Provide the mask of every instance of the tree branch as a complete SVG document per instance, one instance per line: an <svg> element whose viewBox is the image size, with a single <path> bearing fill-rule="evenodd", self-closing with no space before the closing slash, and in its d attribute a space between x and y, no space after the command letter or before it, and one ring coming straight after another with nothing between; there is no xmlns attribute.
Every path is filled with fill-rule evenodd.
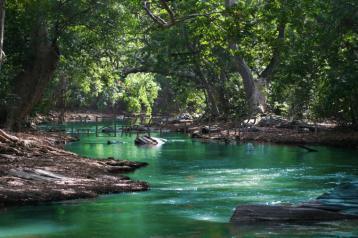
<svg viewBox="0 0 358 238"><path fill-rule="evenodd" d="M160 0L160 2L162 6L168 13L172 24L174 25L176 20L174 12L172 10L167 3L167 1L165 0Z"/></svg>
<svg viewBox="0 0 358 238"><path fill-rule="evenodd" d="M178 71L172 72L168 70L164 69L158 69L154 67L148 66L138 66L140 67L130 68L125 68L122 72L121 76L123 77L121 78L126 78L129 74L140 73L153 73L160 74L166 76L176 76L186 78L196 78L196 76L194 73L190 72L184 72Z"/></svg>
<svg viewBox="0 0 358 238"><path fill-rule="evenodd" d="M175 20L174 22L167 22L163 19L160 17L155 15L150 9L150 4L147 0L143 0L143 6L145 10L146 11L148 16L156 23L165 28L170 27L174 24ZM165 5L169 8L166 4ZM170 12L172 13L171 9ZM173 16L174 18L174 15Z"/></svg>
<svg viewBox="0 0 358 238"><path fill-rule="evenodd" d="M280 44L278 44L274 47L273 48L273 55L270 61L270 62L265 69L260 75L259 78L265 79L267 82L270 81L274 73L275 68L279 65L280 61ZM282 43L284 41L285 37L285 30L286 24L284 23L279 23L277 30L278 30L278 34L277 41L278 43Z"/></svg>
<svg viewBox="0 0 358 238"><path fill-rule="evenodd" d="M174 11L171 9L166 0L159 0L162 7L168 13L170 20L168 21L165 20L159 16L155 15L150 8L150 2L147 0L143 0L143 6L148 16L156 23L160 26L164 28L168 28L173 26L177 23L179 22L183 22L194 18L204 16L202 17L207 17L214 14L219 14L223 12L221 11L214 11L206 13L196 13L192 14L179 18L176 17Z"/></svg>

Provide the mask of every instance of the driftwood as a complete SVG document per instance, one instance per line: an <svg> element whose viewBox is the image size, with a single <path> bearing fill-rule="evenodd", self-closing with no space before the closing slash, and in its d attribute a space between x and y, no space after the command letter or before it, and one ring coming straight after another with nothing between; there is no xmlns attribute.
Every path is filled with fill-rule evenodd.
<svg viewBox="0 0 358 238"><path fill-rule="evenodd" d="M119 173L132 172L141 167L147 166L148 164L144 162L133 162L117 160L113 159L110 159L100 163L106 166L109 173Z"/></svg>
<svg viewBox="0 0 358 238"><path fill-rule="evenodd" d="M19 141L19 140L20 139L15 136L13 136L0 129L0 141L5 142L11 142L15 143Z"/></svg>
<svg viewBox="0 0 358 238"><path fill-rule="evenodd" d="M143 136L141 137L137 137L135 140L135 144L138 145L158 145L159 142L156 140L148 136Z"/></svg>
<svg viewBox="0 0 358 238"><path fill-rule="evenodd" d="M8 173L8 175L24 179L42 181L53 181L66 180L70 180L67 177L57 174L44 170L40 169L11 169Z"/></svg>

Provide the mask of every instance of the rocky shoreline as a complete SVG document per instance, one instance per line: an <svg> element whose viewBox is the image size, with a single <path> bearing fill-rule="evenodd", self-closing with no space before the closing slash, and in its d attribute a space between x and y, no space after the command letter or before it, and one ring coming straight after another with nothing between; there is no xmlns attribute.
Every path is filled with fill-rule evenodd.
<svg viewBox="0 0 358 238"><path fill-rule="evenodd" d="M44 134L37 132L10 134L0 129L0 206L31 204L42 202L47 202L83 198L92 198L101 194L144 191L149 188L147 183L139 181L133 181L121 174L134 171L138 168L146 166L146 163L118 160L111 158L99 160L83 158L73 153L63 150L63 144L73 138L66 135L54 134Z"/></svg>

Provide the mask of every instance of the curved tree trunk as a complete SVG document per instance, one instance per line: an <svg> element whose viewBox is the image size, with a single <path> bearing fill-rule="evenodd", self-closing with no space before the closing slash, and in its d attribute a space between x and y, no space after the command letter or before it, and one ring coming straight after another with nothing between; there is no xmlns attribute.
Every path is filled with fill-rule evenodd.
<svg viewBox="0 0 358 238"><path fill-rule="evenodd" d="M25 68L15 79L13 93L17 100L8 109L6 126L10 129L15 130L20 129L21 125L34 107L39 101L50 80L51 80L55 71L59 58L58 48L55 42L50 42L49 39L46 25L42 23L38 25L32 40L32 45L33 57L31 62Z"/></svg>
<svg viewBox="0 0 358 238"><path fill-rule="evenodd" d="M251 70L243 58L239 55L235 55L231 58L234 64L234 67L241 76L243 81L244 88L246 97L250 111L250 113L262 112L266 112L266 98L264 92L263 94L264 85L258 85L262 82L256 82L252 74ZM237 44L230 44L230 48L233 50L237 50Z"/></svg>
<svg viewBox="0 0 358 238"><path fill-rule="evenodd" d="M264 87L258 87L255 81L250 68L242 57L236 53L232 54L232 60L235 70L239 73L242 78L245 92L250 112L250 113L263 112L266 110L266 98L263 92L259 91ZM235 41L231 38L229 38L229 48L233 51L237 53L238 47ZM225 0L225 6L227 10L235 6L237 0Z"/></svg>
<svg viewBox="0 0 358 238"><path fill-rule="evenodd" d="M267 83L271 80L274 74L276 68L279 64L280 60L280 49L278 45L273 48L273 54L269 64L267 66L263 72L259 75L257 80L255 80L252 74L251 70L245 61L241 56L236 53L232 54L232 59L233 65L236 70L242 77L246 96L249 106L251 113L261 112L265 112L267 108L267 101L266 96L264 91ZM283 43L285 36L285 32L286 22L279 18L279 23L277 28L278 34L277 39L278 43ZM235 41L229 38L229 47L231 51L238 52L238 47ZM235 6L237 0L225 0L225 6L227 10Z"/></svg>
<svg viewBox="0 0 358 238"><path fill-rule="evenodd" d="M5 54L3 50L4 34L5 15L5 0L0 0L0 69L1 71L1 66L4 58L5 56Z"/></svg>

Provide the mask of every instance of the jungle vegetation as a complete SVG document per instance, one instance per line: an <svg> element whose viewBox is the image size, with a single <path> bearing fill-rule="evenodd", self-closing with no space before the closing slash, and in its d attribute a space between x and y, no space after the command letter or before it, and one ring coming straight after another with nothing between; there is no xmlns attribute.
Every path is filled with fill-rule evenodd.
<svg viewBox="0 0 358 238"><path fill-rule="evenodd" d="M358 30L357 26L358 4L355 0L135 0L0 0L0 123L8 128L19 129L30 114L52 110L75 110L84 108L102 111L149 113L174 113L187 112L200 114L208 118L242 118L264 113L272 113L298 119L303 118L314 120L333 120L343 125L358 125Z"/></svg>

